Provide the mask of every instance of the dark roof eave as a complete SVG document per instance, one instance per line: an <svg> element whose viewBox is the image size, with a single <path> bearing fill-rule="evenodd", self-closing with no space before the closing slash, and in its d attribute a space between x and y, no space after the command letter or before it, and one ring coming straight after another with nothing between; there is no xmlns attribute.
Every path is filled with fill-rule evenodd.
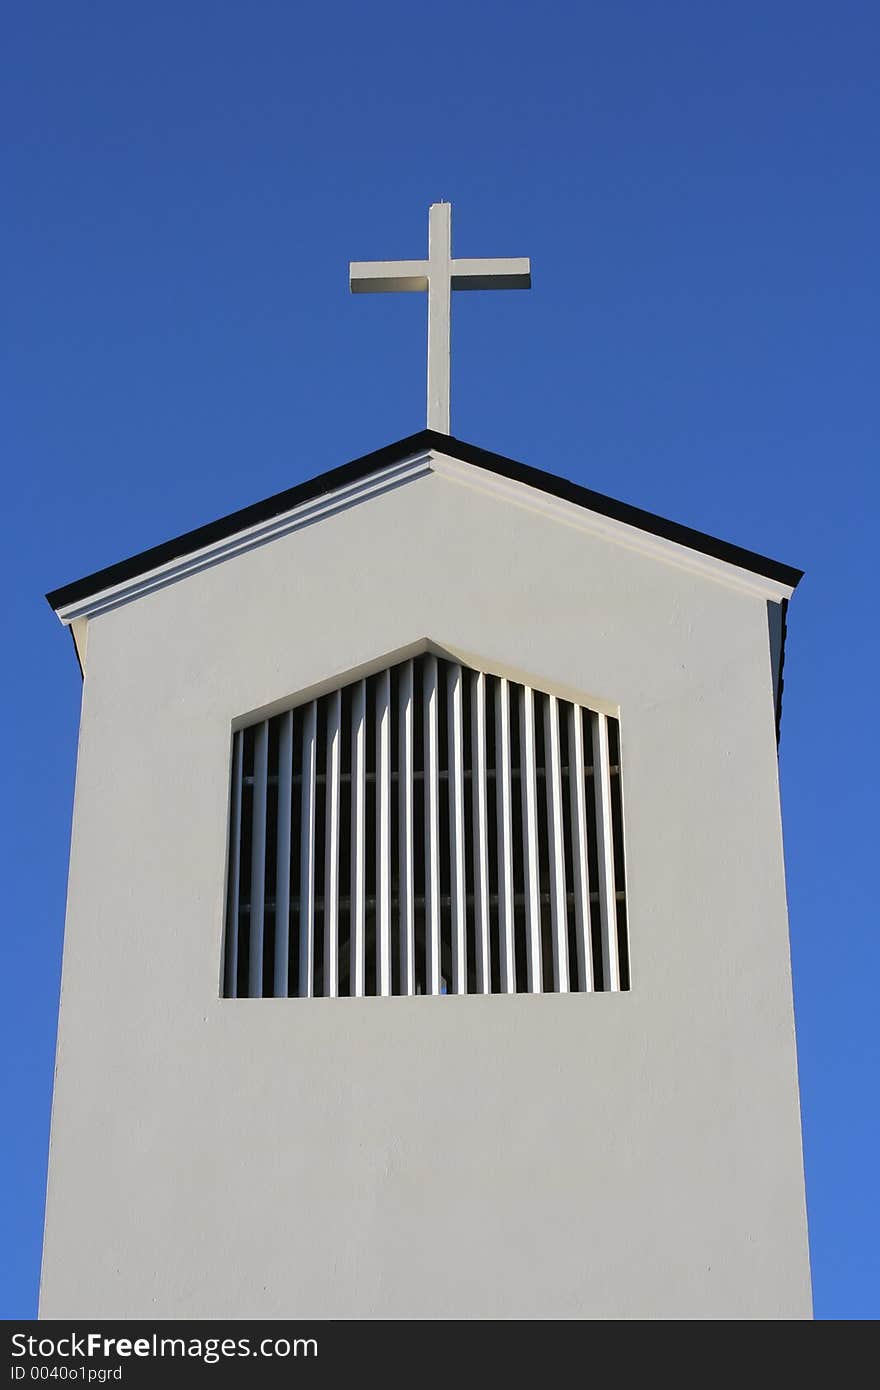
<svg viewBox="0 0 880 1390"><path fill-rule="evenodd" d="M352 483L378 469L393 464L420 450L434 448L458 459L600 514L794 588L802 577L802 571L572 483L567 480L437 432L425 429L270 497L52 591L45 596L55 611L168 563L284 513L301 504Z"/></svg>

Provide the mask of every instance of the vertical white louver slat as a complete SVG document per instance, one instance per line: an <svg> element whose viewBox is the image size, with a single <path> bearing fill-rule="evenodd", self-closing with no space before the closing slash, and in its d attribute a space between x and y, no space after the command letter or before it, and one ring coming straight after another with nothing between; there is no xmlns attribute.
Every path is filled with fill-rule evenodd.
<svg viewBox="0 0 880 1390"><path fill-rule="evenodd" d="M288 711L279 717L279 742L275 911L274 971L273 992L275 997L287 997L290 929L290 866L291 844L293 742L293 711Z"/></svg>
<svg viewBox="0 0 880 1390"><path fill-rule="evenodd" d="M569 992L569 975L566 896L559 719L558 700L556 696L548 695L545 704L545 728L550 886L552 939L554 970L554 986L557 992Z"/></svg>
<svg viewBox="0 0 880 1390"><path fill-rule="evenodd" d="M622 992L628 992L632 987L630 958L629 931L627 916L627 864L626 841L624 832L625 810L622 733L619 718L611 720L611 729L616 735L617 791L619 800L617 808L619 819L614 813L614 804L612 800L612 853L619 857L616 861L619 866L615 868L615 940L617 944L619 987ZM618 912L621 906L621 898L624 909L624 922L618 926ZM613 756L613 745L609 756Z"/></svg>
<svg viewBox="0 0 880 1390"><path fill-rule="evenodd" d="M309 998L313 996L314 963L315 849L316 716L317 704L313 700L304 710L303 727L301 845L299 946L299 997Z"/></svg>
<svg viewBox="0 0 880 1390"><path fill-rule="evenodd" d="M438 739L438 668L436 656L428 655L425 660L424 674L425 838L426 955L427 959L426 986L428 994L439 994L441 989L439 844L439 762Z"/></svg>
<svg viewBox="0 0 880 1390"><path fill-rule="evenodd" d="M594 778L599 880L598 884L601 930L603 969L603 986L605 990L619 991L620 985L616 920L616 893L612 833L610 770L607 717L600 713L592 713L594 755Z"/></svg>
<svg viewBox="0 0 880 1390"><path fill-rule="evenodd" d="M325 818L324 947L324 994L329 997L338 997L339 861L341 710L341 691L337 690L329 696L327 704L327 726Z"/></svg>
<svg viewBox="0 0 880 1390"><path fill-rule="evenodd" d="M263 721L255 728L252 827L252 841L248 978L248 997L262 997L265 879L266 833L268 769L268 721Z"/></svg>
<svg viewBox="0 0 880 1390"><path fill-rule="evenodd" d="M362 680L353 687L352 704L351 800L351 893L350 926L350 993L358 997L363 996L365 984L365 753L366 682Z"/></svg>
<svg viewBox="0 0 880 1390"><path fill-rule="evenodd" d="M376 884L377 905L376 914L377 971L377 994L384 996L390 995L392 986L391 957L391 772L390 749L391 727L391 687L390 670L385 669L377 679L376 737L376 802L377 820L376 843L377 851Z"/></svg>
<svg viewBox="0 0 880 1390"><path fill-rule="evenodd" d="M576 932L580 989L591 993L594 988L590 903L590 892L585 787L583 723L583 711L579 706L570 705L568 710L569 724L569 776L571 815Z"/></svg>
<svg viewBox="0 0 880 1390"><path fill-rule="evenodd" d="M240 896L242 796L243 732L238 730L233 736L231 824L230 847L230 868L227 907L226 996L231 998L237 997L239 930L239 900Z"/></svg>
<svg viewBox="0 0 880 1390"><path fill-rule="evenodd" d="M488 825L486 771L486 687L484 674L476 671L472 687L472 765L474 841L474 888L475 910L476 976L477 991L486 994L491 992L489 887L488 862Z"/></svg>
<svg viewBox="0 0 880 1390"><path fill-rule="evenodd" d="M455 664L450 666L448 674L448 771L450 827L452 935L452 993L463 994L467 992L467 964L464 803L463 712L462 701L463 676L461 666Z"/></svg>
<svg viewBox="0 0 880 1390"><path fill-rule="evenodd" d="M498 847L499 930L501 992L513 993L516 989L514 934L513 871L509 689L508 679L501 677L496 684L496 792Z"/></svg>
<svg viewBox="0 0 880 1390"><path fill-rule="evenodd" d="M401 668L399 691L399 719L400 739L399 762L399 842L400 945L400 966L401 994L412 995L415 991L414 954L414 880L413 857L413 662L409 659Z"/></svg>
<svg viewBox="0 0 880 1390"><path fill-rule="evenodd" d="M535 732L534 717L534 692L529 686L523 686L520 704L520 730L524 875L528 980L529 992L542 992L542 955L537 810Z"/></svg>

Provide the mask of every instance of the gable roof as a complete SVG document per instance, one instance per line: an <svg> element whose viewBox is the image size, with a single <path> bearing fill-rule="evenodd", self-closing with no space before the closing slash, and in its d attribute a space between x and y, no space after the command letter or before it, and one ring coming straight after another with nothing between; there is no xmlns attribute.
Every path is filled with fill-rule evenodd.
<svg viewBox="0 0 880 1390"><path fill-rule="evenodd" d="M45 597L55 612L83 600L267 521L429 449L541 491L556 498L793 588L801 579L803 571L575 484L568 480L427 428L307 481L49 592Z"/></svg>

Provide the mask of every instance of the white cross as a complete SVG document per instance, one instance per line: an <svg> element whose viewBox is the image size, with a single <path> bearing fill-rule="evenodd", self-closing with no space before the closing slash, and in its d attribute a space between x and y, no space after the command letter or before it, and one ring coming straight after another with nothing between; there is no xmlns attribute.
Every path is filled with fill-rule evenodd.
<svg viewBox="0 0 880 1390"><path fill-rule="evenodd" d="M427 428L448 434L450 425L450 343L451 289L526 289L531 287L529 258L453 259L451 252L451 204L443 202L430 205L428 260L405 261L350 262L350 289L356 293L399 291L428 291Z"/></svg>

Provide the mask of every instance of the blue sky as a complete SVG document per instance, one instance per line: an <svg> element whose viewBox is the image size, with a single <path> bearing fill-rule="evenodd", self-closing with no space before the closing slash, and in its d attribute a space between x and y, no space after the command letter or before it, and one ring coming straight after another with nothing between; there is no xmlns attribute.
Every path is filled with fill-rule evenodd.
<svg viewBox="0 0 880 1390"><path fill-rule="evenodd" d="M790 610L781 767L815 1307L820 1318L880 1316L877 981L880 968L873 870L877 835L876 596L880 194L878 175L880 9L874 3L749 0L721 7L696 0L447 4L166 3L74 5L41 0L7 10L0 67L3 463L5 628L2 963L4 1257L0 1269L0 1316L35 1313L80 683L72 645L41 597L52 588L420 428L424 422L424 296L349 296L347 260L424 255L429 202L451 199L458 255L531 255L534 287L528 294L457 295L453 312L453 433L807 570Z"/></svg>

